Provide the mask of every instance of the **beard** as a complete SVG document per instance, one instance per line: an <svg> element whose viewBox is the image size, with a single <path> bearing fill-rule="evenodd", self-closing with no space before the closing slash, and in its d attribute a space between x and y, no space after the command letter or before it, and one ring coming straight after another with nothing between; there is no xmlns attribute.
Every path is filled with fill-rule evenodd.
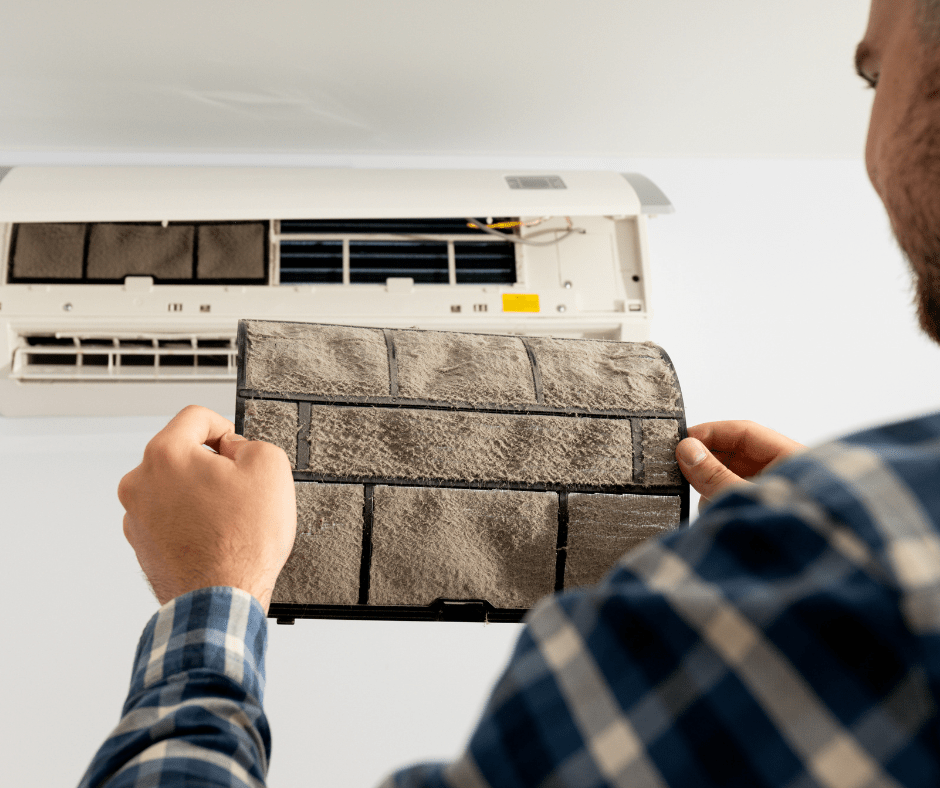
<svg viewBox="0 0 940 788"><path fill-rule="evenodd" d="M940 231L940 211L932 211L929 200L940 201L940 188L935 189L931 195L921 194L919 201L911 192L918 191L908 180L902 188L903 198L898 197L898 191L887 192L886 204L891 203L888 209L895 238L907 262L913 278L913 296L912 303L915 307L919 325L922 331L940 345ZM940 171L932 182L940 185ZM897 173L898 181L903 177L903 173ZM923 177L923 169L918 179ZM890 189L890 181L885 185Z"/></svg>
<svg viewBox="0 0 940 788"><path fill-rule="evenodd" d="M916 308L920 328L934 341L940 344L940 65L926 70L914 95L919 99L909 106L895 133L891 146L891 158L886 163L879 191L889 216L895 238L908 263L914 279L913 303Z"/></svg>
<svg viewBox="0 0 940 788"><path fill-rule="evenodd" d="M908 226L902 229L895 227L895 235L907 261L912 274L914 291L912 303L915 307L919 325L922 331L934 341L940 344L940 237L934 237L934 250L927 250L924 243L919 241L915 243L910 236L911 232Z"/></svg>
<svg viewBox="0 0 940 788"><path fill-rule="evenodd" d="M935 257L926 272L926 274L917 273L915 300L920 328L934 341L940 344L940 268Z"/></svg>
<svg viewBox="0 0 940 788"><path fill-rule="evenodd" d="M891 181L902 178L904 174L898 173L885 180L886 195L884 199L890 218L895 238L907 262L913 278L913 296L912 303L915 307L919 325L922 331L940 345L940 232L940 214L932 219L932 214L922 198L919 203L912 194L905 193L902 200L897 191L891 191ZM933 200L940 201L940 171L935 181L939 185L932 195ZM902 188L908 191L913 191L907 181Z"/></svg>

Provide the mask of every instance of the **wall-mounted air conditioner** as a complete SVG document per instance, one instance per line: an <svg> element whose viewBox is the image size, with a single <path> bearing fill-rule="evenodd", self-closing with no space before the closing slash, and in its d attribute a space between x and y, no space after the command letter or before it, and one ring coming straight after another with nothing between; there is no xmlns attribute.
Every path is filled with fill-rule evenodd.
<svg viewBox="0 0 940 788"><path fill-rule="evenodd" d="M235 402L235 334L239 318L641 341L649 340L650 294L646 217L674 210L660 190L644 176L632 173L184 167L0 167L0 415L171 415L191 402L232 414Z"/></svg>

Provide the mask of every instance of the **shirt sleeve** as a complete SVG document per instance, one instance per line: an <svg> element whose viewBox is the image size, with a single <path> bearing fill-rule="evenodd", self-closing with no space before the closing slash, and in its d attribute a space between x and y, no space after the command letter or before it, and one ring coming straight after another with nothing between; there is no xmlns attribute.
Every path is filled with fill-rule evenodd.
<svg viewBox="0 0 940 788"><path fill-rule="evenodd" d="M265 678L264 661L267 644L267 621L262 605L249 593L238 588L217 586L189 592L163 605L147 624L138 645L128 697L124 705L121 720L94 757L78 788L120 788L145 785L155 788L166 786L256 788L264 785L271 752L270 729L262 708Z"/></svg>
<svg viewBox="0 0 940 788"><path fill-rule="evenodd" d="M861 504L852 486L839 479L840 455L833 454L831 466L822 458L802 458L780 473L717 498L693 526L643 544L623 558L597 586L546 597L529 612L510 661L496 685L463 754L454 763L427 763L393 772L380 788L494 788L650 786L807 786L835 788L940 784L936 748L935 676L903 604L898 578L886 560L897 518L875 524L872 509ZM897 499L882 506L893 511L910 491L885 483L886 474L876 474L861 485ZM820 499L806 493L813 485L823 493Z"/></svg>

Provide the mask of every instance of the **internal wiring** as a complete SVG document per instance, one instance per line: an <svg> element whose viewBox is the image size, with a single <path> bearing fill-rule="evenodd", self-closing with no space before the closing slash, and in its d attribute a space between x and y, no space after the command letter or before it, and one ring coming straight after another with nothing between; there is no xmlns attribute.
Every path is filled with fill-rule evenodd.
<svg viewBox="0 0 940 788"><path fill-rule="evenodd" d="M484 225L492 229L509 229L521 226L524 224L520 221L509 221L505 222L492 223ZM469 222L468 221L467 226L473 229L477 229L479 225Z"/></svg>
<svg viewBox="0 0 940 788"><path fill-rule="evenodd" d="M493 223L489 223L484 225L493 229L505 229L517 227L529 227L536 226L552 218L551 216L543 216L536 219L528 221L513 221ZM467 226L477 230L478 224L472 222L468 222ZM570 226L570 217L569 224Z"/></svg>
<svg viewBox="0 0 940 788"><path fill-rule="evenodd" d="M568 227L564 234L554 240L548 241L536 241L502 233L490 228L486 223L478 219L471 218L467 218L467 222L477 227L482 231L508 242L512 243L536 246L550 246L561 242L575 232L582 233L587 232L582 228L577 228L573 227L570 217L565 217L568 223ZM531 235L540 235L549 232L557 232L557 230L551 229L547 229ZM543 221L544 217L537 221L539 222Z"/></svg>
<svg viewBox="0 0 940 788"><path fill-rule="evenodd" d="M586 233L586 229L574 227L570 217L565 217L568 227L561 236L550 241L534 241L530 238L548 233L561 232L557 229L544 229L530 234L529 238L523 239L517 236L499 232L491 228L512 226L531 227L536 226L554 217L544 216L528 222L508 222L488 225L479 219L465 218L469 226L491 235L505 242L536 246L548 246L557 244L576 232L582 234ZM431 236L401 233L394 233L399 237L412 240L440 242L441 238Z"/></svg>

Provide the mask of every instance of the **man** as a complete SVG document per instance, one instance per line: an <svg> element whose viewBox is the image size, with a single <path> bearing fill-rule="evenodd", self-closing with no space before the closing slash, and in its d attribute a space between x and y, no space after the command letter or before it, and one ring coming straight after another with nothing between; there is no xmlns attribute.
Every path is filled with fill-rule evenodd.
<svg viewBox="0 0 940 788"><path fill-rule="evenodd" d="M707 504L697 524L630 552L596 587L545 597L529 614L509 664L498 682L464 754L453 764L427 764L398 772L385 785L466 788L533 786L830 786L834 788L940 784L940 731L936 700L940 678L940 414L862 432L811 450L751 421L698 424L676 450L681 469ZM267 609L276 577L290 553L296 524L293 484L285 453L267 443L239 440L231 422L204 408L183 409L147 446L142 463L123 478L117 494L127 511L123 528L162 606L141 637L123 719L90 764L81 786L263 785L272 741L262 707ZM940 337L940 93L940 3L936 0L873 0L868 29L857 53L859 75L877 87L866 152L868 172L916 275L919 324L936 341Z"/></svg>

